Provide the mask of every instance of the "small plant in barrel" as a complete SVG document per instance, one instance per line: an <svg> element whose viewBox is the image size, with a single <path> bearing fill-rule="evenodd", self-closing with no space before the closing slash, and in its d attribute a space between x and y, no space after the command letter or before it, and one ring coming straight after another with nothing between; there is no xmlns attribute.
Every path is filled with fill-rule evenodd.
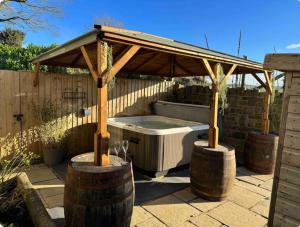
<svg viewBox="0 0 300 227"><path fill-rule="evenodd" d="M49 100L40 105L34 105L34 111L39 125L36 130L38 131L39 137L43 147L43 157L45 164L51 166L60 163L63 159L63 155L62 146L65 139L68 134L67 129L68 131L69 120L68 116L58 117L57 111L54 104Z"/></svg>

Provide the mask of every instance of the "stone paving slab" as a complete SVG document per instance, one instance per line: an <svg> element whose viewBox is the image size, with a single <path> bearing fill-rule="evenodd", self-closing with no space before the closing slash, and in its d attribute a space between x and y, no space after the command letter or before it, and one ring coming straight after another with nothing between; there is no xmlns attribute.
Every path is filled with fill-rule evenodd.
<svg viewBox="0 0 300 227"><path fill-rule="evenodd" d="M135 226L139 227L164 227L168 226L166 225L157 219L153 217L154 218L151 218L144 222L140 223Z"/></svg>
<svg viewBox="0 0 300 227"><path fill-rule="evenodd" d="M57 195L44 198L46 204L46 208L62 207L63 207L63 202L64 194L59 194Z"/></svg>
<svg viewBox="0 0 300 227"><path fill-rule="evenodd" d="M26 170L26 173L31 183L33 184L44 181L56 179L58 178L56 176L51 169L45 166L40 166L38 167L31 167L30 169Z"/></svg>
<svg viewBox="0 0 300 227"><path fill-rule="evenodd" d="M34 188L38 190L43 197L47 197L54 196L59 194L63 194L64 192L64 185L62 181L57 179L47 181L39 182L39 184L35 184Z"/></svg>
<svg viewBox="0 0 300 227"><path fill-rule="evenodd" d="M130 226L134 226L136 225L146 221L154 217L153 216L152 214L151 214L147 211L141 207L139 206L134 206L133 211L131 222Z"/></svg>
<svg viewBox="0 0 300 227"><path fill-rule="evenodd" d="M266 218L268 218L269 214L270 200L270 198L267 198L261 201L251 208L251 211L255 211L254 212L259 214L265 217Z"/></svg>
<svg viewBox="0 0 300 227"><path fill-rule="evenodd" d="M261 180L251 176L241 174L237 172L237 177L235 177L239 180L252 184L256 186L258 186L264 183L265 182Z"/></svg>
<svg viewBox="0 0 300 227"><path fill-rule="evenodd" d="M270 191L272 191L273 181L273 179L272 179L270 180L269 180L260 185L260 187L266 189Z"/></svg>
<svg viewBox="0 0 300 227"><path fill-rule="evenodd" d="M201 226L206 227L204 226L211 227L218 227L223 226L223 224L215 219L211 217L204 213L197 216L193 217L189 219L190 222L197 226Z"/></svg>
<svg viewBox="0 0 300 227"><path fill-rule="evenodd" d="M273 178L273 174L260 174L253 172L249 170L244 167L241 167L237 168L237 173L240 175L244 175L253 177L258 179L262 181L266 181L271 179Z"/></svg>
<svg viewBox="0 0 300 227"><path fill-rule="evenodd" d="M214 218L218 220L228 226L233 227L261 227L266 225L267 223L267 219L247 209L232 202L226 202L220 206L215 209L212 210L207 214Z"/></svg>
<svg viewBox="0 0 300 227"><path fill-rule="evenodd" d="M179 226L183 225L183 223L191 217L195 216L200 214L201 212L195 208L183 202L183 201L172 195L168 195L168 196L163 197L147 203L143 205L143 209L144 208L160 220L169 226Z"/></svg>
<svg viewBox="0 0 300 227"><path fill-rule="evenodd" d="M197 196L191 192L191 191L190 187L188 187L184 189L176 192L172 194L175 196L185 202L188 202L196 198L197 198Z"/></svg>
<svg viewBox="0 0 300 227"><path fill-rule="evenodd" d="M250 173L245 169L238 168L238 174L232 194L227 200L220 202L215 202L207 201L198 197L191 192L190 187L187 187L181 190L138 206L134 207L131 226L184 226L188 227L201 226L229 226L233 227L238 226L248 227L253 226L264 226L267 222L269 203L270 191L272 187L272 179L265 175L258 175L258 178L254 173ZM51 169L44 165L38 165L30 169L28 173L32 182L48 212L57 217L59 221L63 220L63 198L64 182L58 179Z"/></svg>
<svg viewBox="0 0 300 227"><path fill-rule="evenodd" d="M239 186L240 187L246 188L248 190L263 196L266 197L272 196L271 195L271 191L265 189L254 185L246 182L242 181L236 179L235 181L235 185Z"/></svg>
<svg viewBox="0 0 300 227"><path fill-rule="evenodd" d="M198 198L188 203L192 206L198 209L203 212L208 212L208 211L213 209L219 206L226 201L214 202L210 201L202 199L203 198Z"/></svg>
<svg viewBox="0 0 300 227"><path fill-rule="evenodd" d="M228 200L229 200L248 209L250 208L263 199L264 199L264 197L258 194L248 190L242 187L234 185L234 186L230 195L228 198Z"/></svg>

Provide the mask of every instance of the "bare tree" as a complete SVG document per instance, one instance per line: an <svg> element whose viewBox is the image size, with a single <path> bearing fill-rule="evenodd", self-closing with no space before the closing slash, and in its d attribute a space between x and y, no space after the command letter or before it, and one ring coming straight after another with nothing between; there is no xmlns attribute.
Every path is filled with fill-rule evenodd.
<svg viewBox="0 0 300 227"><path fill-rule="evenodd" d="M94 20L95 24L99 24L109 26L120 28L123 28L124 27L124 23L123 22L111 17L107 16L102 16L100 17L96 17Z"/></svg>
<svg viewBox="0 0 300 227"><path fill-rule="evenodd" d="M12 25L24 28L28 27L32 29L38 29L43 28L47 25L47 21L43 17L45 14L59 16L63 11L58 7L53 5L47 0L0 0L0 23L5 23L9 25Z"/></svg>

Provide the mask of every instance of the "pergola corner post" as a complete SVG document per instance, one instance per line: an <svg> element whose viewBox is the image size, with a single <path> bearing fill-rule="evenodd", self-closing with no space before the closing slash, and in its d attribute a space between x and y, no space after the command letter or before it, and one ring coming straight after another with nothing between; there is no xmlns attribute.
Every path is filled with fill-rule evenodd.
<svg viewBox="0 0 300 227"><path fill-rule="evenodd" d="M207 59L202 59L203 64L205 67L211 79L212 85L212 96L211 103L210 122L208 143L209 148L215 148L218 146L219 142L219 129L217 124L218 114L218 105L219 85L219 75L221 64L219 63L215 64L212 70L210 63ZM228 74L230 74L235 69L236 65L235 65L229 70Z"/></svg>
<svg viewBox="0 0 300 227"><path fill-rule="evenodd" d="M108 67L107 59L108 51L103 41L99 40L97 42L97 78L98 110L98 119L97 130L94 137L94 164L104 166L109 165L109 134L107 130L107 96L108 88L107 84L128 62L138 51L141 47L136 45L130 46L119 56L118 55L116 59L109 72Z"/></svg>
<svg viewBox="0 0 300 227"><path fill-rule="evenodd" d="M266 87L266 91L264 95L263 110L262 122L262 126L261 130L263 134L267 135L269 133L270 123L269 117L270 101L272 93L272 84L271 86L272 80L272 76L271 72L269 72L265 71L264 73L266 80L267 85Z"/></svg>
<svg viewBox="0 0 300 227"><path fill-rule="evenodd" d="M218 114L218 100L219 90L219 86L218 82L220 69L221 65L219 63L215 65L213 69L213 75L210 77L215 78L215 81L212 80L212 94L211 105L210 122L209 133L208 144L210 148L215 148L218 146L219 142L219 129L217 124Z"/></svg>
<svg viewBox="0 0 300 227"><path fill-rule="evenodd" d="M107 84L103 83L103 79L101 75L107 68L107 50L104 45L103 41L98 40L97 43L97 91L98 117L97 130L94 136L94 164L98 166L105 166L109 165L109 134L107 130Z"/></svg>

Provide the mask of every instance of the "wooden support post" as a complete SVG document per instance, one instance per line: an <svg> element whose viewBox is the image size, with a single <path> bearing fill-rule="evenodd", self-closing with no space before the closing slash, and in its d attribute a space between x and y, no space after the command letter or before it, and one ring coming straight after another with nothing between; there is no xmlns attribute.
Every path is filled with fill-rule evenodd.
<svg viewBox="0 0 300 227"><path fill-rule="evenodd" d="M107 69L107 51L101 41L98 41L97 46L97 64L98 86L97 90L98 94L98 117L97 132L95 133L94 144L94 164L104 166L109 165L109 134L107 131L107 84L103 84L101 76L102 72Z"/></svg>
<svg viewBox="0 0 300 227"><path fill-rule="evenodd" d="M219 90L218 86L219 74L221 65L219 64L214 65L213 74L215 76L216 82L213 82L212 80L212 96L211 105L210 122L209 135L209 139L208 143L210 148L216 148L218 145L219 130L217 125L218 113L218 88Z"/></svg>
<svg viewBox="0 0 300 227"><path fill-rule="evenodd" d="M267 72L265 76L266 76L267 84L266 91L264 97L263 111L262 124L262 128L261 130L263 134L267 135L269 132L269 127L270 123L269 118L269 111L271 95L273 91L272 90L271 84L272 82L272 77L270 72Z"/></svg>
<svg viewBox="0 0 300 227"><path fill-rule="evenodd" d="M34 69L35 76L34 79L34 83L33 84L35 88L39 83L39 77L40 67L40 63L39 62L35 64Z"/></svg>
<svg viewBox="0 0 300 227"><path fill-rule="evenodd" d="M83 46L81 46L80 49L84 58L89 69L94 80L97 82L98 78L96 70L95 70L92 62L85 47Z"/></svg>

